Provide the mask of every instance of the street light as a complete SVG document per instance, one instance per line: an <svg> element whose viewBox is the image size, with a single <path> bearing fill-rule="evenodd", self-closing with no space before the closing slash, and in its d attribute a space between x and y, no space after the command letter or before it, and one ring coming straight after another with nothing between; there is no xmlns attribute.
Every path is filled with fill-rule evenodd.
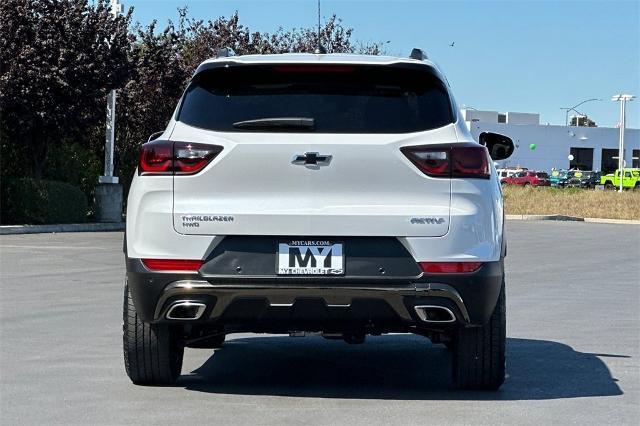
<svg viewBox="0 0 640 426"><path fill-rule="evenodd" d="M634 95L624 94L620 94L612 96L611 100L616 102L620 102L620 125L619 148L619 153L618 157L619 167L618 166L619 173L620 185L619 192L623 192L624 165L624 142L625 126L626 114L625 107L627 101L632 101L635 97Z"/></svg>
<svg viewBox="0 0 640 426"><path fill-rule="evenodd" d="M116 184L119 182L118 177L113 176L114 169L113 158L115 140L116 98L116 90L111 90L108 95L107 100L107 118L105 144L105 154L104 175L99 177L99 183L106 184ZM115 19L123 10L123 5L118 2L118 0L110 0L111 13Z"/></svg>
<svg viewBox="0 0 640 426"><path fill-rule="evenodd" d="M104 175L99 176L98 183L94 191L95 205L94 217L97 222L122 222L123 190L122 185L120 185L118 177L114 176L114 158L116 106L116 90L111 90L108 95L107 100L107 114L105 140L105 150ZM123 6L116 0L110 0L110 12L115 20L123 10Z"/></svg>
<svg viewBox="0 0 640 426"><path fill-rule="evenodd" d="M580 115L586 115L581 113L574 108L576 108L588 102L595 101L601 101L604 99L598 98L592 98L583 101L577 104L572 107L562 107L559 109L566 110L565 125L567 126L569 125L568 116L569 112L573 110L574 111ZM578 119L576 119L576 125L580 124L579 123Z"/></svg>

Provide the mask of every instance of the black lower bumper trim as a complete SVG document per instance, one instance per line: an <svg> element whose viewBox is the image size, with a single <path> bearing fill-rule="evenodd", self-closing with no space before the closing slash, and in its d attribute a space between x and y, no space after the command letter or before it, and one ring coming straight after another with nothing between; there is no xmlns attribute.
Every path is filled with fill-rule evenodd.
<svg viewBox="0 0 640 426"><path fill-rule="evenodd" d="M180 298L206 301L207 310L199 321L222 326L226 324L243 325L258 330L261 324L268 324L276 320L289 325L316 323L332 324L365 322L409 326L431 326L420 322L412 307L418 304L440 304L455 313L459 323L475 325L484 324L490 316L495 306L503 280L503 261L485 263L477 272L466 274L425 274L416 279L389 278L389 280L343 279L337 280L306 278L280 280L272 277L245 279L204 277L200 274L151 272L144 267L139 259L128 258L127 263L127 281L138 313L143 320L149 322L170 321L165 318L166 308ZM175 286L175 282L202 283L202 286Z"/></svg>

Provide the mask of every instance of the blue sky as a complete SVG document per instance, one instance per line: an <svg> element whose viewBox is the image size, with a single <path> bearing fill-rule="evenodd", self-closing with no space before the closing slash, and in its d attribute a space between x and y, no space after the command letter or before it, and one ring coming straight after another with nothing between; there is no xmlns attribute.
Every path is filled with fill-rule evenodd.
<svg viewBox="0 0 640 426"><path fill-rule="evenodd" d="M601 126L612 127L619 121L619 105L609 100L613 94L624 92L640 96L640 1L376 1L334 1L322 0L322 16L328 16L336 12L346 26L354 28L355 39L365 42L375 41L390 42L385 46L388 54L406 56L413 47L422 47L443 69L453 87L458 103L481 109L541 113L541 123L564 124L565 115L560 107L570 107L585 99L600 98L604 100L588 103L577 109L587 114ZM273 32L279 27L290 28L314 25L316 18L316 0L264 1L248 1L124 0L125 7L134 6L134 20L146 25L154 19L163 24L169 19L176 20L178 7L187 6L192 17L208 19L239 12L241 23L254 30ZM640 98L627 106L627 127L640 128Z"/></svg>

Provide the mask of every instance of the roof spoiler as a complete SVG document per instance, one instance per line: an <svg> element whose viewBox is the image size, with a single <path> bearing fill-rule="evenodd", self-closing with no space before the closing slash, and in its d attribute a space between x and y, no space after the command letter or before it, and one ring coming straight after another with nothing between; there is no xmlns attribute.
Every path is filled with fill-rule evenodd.
<svg viewBox="0 0 640 426"><path fill-rule="evenodd" d="M419 48L413 48L410 54L410 58L422 61L423 60L427 60L428 58L427 54L421 49Z"/></svg>

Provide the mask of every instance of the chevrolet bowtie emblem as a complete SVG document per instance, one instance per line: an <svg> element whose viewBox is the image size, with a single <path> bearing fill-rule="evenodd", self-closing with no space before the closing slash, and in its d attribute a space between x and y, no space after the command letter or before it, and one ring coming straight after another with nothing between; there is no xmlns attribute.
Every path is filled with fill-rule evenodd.
<svg viewBox="0 0 640 426"><path fill-rule="evenodd" d="M302 155L296 155L293 157L292 164L310 166L322 166L327 165L331 162L332 156L330 155L322 155L316 152L307 152Z"/></svg>

